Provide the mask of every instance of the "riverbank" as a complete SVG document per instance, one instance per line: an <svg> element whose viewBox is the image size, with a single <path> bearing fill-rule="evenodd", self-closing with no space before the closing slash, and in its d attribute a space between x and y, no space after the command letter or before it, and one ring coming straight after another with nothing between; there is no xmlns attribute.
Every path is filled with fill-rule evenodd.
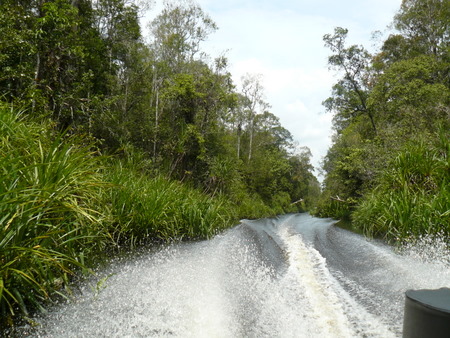
<svg viewBox="0 0 450 338"><path fill-rule="evenodd" d="M11 326L18 317L26 318L36 310L42 310L53 298L70 297L70 284L74 277L88 274L97 257L126 248L130 249L156 241L161 242L209 238L236 223L240 217L255 218L275 214L274 210L250 196L244 196L240 203L222 195L211 196L180 182L170 180L153 172L148 160L137 152L123 151L121 156L103 156L96 141L85 135L60 134L54 130L51 120L32 121L4 106L0 110L1 155L0 214L0 299L1 327Z"/></svg>

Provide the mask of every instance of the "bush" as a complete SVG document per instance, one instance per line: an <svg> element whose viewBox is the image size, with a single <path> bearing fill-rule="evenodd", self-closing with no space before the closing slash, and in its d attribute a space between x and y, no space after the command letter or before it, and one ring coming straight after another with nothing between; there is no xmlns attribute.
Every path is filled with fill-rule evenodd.
<svg viewBox="0 0 450 338"><path fill-rule="evenodd" d="M121 244L134 245L151 240L175 240L209 238L221 230L231 225L233 217L230 212L230 206L224 198L208 196L179 182L171 181L160 176L152 177L138 173L136 169L129 166L129 160L116 162L106 173L106 179L113 184L114 188L107 191L103 199L110 202L113 222L110 231L116 243Z"/></svg>
<svg viewBox="0 0 450 338"><path fill-rule="evenodd" d="M1 318L10 321L17 310L26 315L30 308L40 307L41 303L49 299L52 294L59 293L66 284L74 269L82 265L84 258L97 244L95 239L102 230L101 226L104 216L98 207L101 197L98 188L101 184L101 164L91 150L92 144L75 137L52 135L50 123L25 122L20 115L3 106L0 110L0 155L1 159L0 178L0 304Z"/></svg>
<svg viewBox="0 0 450 338"><path fill-rule="evenodd" d="M446 136L441 134L434 146L421 141L415 144L409 144L395 159L384 173L376 189L361 202L353 216L354 224L367 234L373 236L383 236L389 239L403 239L412 235L417 236L441 233L450 234L450 167L449 163L450 149L450 139L447 131Z"/></svg>

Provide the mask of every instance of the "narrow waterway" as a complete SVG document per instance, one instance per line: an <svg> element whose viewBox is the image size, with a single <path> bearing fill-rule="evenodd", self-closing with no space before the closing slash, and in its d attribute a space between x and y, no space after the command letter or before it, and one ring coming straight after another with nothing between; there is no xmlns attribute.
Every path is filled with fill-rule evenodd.
<svg viewBox="0 0 450 338"><path fill-rule="evenodd" d="M99 273L97 279L86 284L76 302L61 305L37 320L40 328L29 335L41 337L294 337L401 337L404 298L404 292L408 289L449 287L450 283L450 268L447 259L438 255L427 260L435 250L430 246L428 255L427 248L400 254L388 246L334 226L332 221L314 218L304 214L254 221L243 221L240 225L209 241L173 245L132 259L118 261Z"/></svg>

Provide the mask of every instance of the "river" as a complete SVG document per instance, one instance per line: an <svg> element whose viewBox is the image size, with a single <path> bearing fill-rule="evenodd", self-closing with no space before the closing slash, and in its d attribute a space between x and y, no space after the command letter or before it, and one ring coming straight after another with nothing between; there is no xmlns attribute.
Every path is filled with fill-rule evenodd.
<svg viewBox="0 0 450 338"><path fill-rule="evenodd" d="M244 220L236 227L208 241L174 244L150 253L141 254L131 259L119 259L97 273L97 277L82 287L76 301L57 306L48 313L36 319L39 324L37 331L27 334L37 337L266 337L397 337L402 333L404 292L409 289L449 287L450 283L450 268L445 253L431 247L411 248L402 253L378 241L371 240L335 226L331 220L314 218L306 214L293 214L270 219L252 221Z"/></svg>

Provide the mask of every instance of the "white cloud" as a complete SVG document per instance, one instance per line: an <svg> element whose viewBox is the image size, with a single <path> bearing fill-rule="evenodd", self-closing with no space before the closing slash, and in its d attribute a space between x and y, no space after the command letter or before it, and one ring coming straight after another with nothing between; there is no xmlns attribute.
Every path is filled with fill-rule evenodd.
<svg viewBox="0 0 450 338"><path fill-rule="evenodd" d="M301 114L309 113L307 108L303 102L299 100L296 100L295 102L287 104L286 107L286 111L290 113L295 113L299 112Z"/></svg>
<svg viewBox="0 0 450 338"><path fill-rule="evenodd" d="M324 46L322 35L333 32L334 27L341 26L349 29L348 43L363 44L366 48L371 49L371 32L384 29L391 21L395 12L399 7L402 0L348 0L344 1L324 0L281 0L277 1L263 0L244 0L238 1L200 0L203 7L219 25L219 30L207 44L207 48L214 54L227 50L235 82L239 83L240 77L247 72L263 74L267 100L272 106L272 112L278 116L283 126L289 129L299 143L310 148L313 154L313 164L318 167L331 142L331 114L325 113L321 102L330 95L331 87L336 80L334 74L327 69L328 50Z"/></svg>

